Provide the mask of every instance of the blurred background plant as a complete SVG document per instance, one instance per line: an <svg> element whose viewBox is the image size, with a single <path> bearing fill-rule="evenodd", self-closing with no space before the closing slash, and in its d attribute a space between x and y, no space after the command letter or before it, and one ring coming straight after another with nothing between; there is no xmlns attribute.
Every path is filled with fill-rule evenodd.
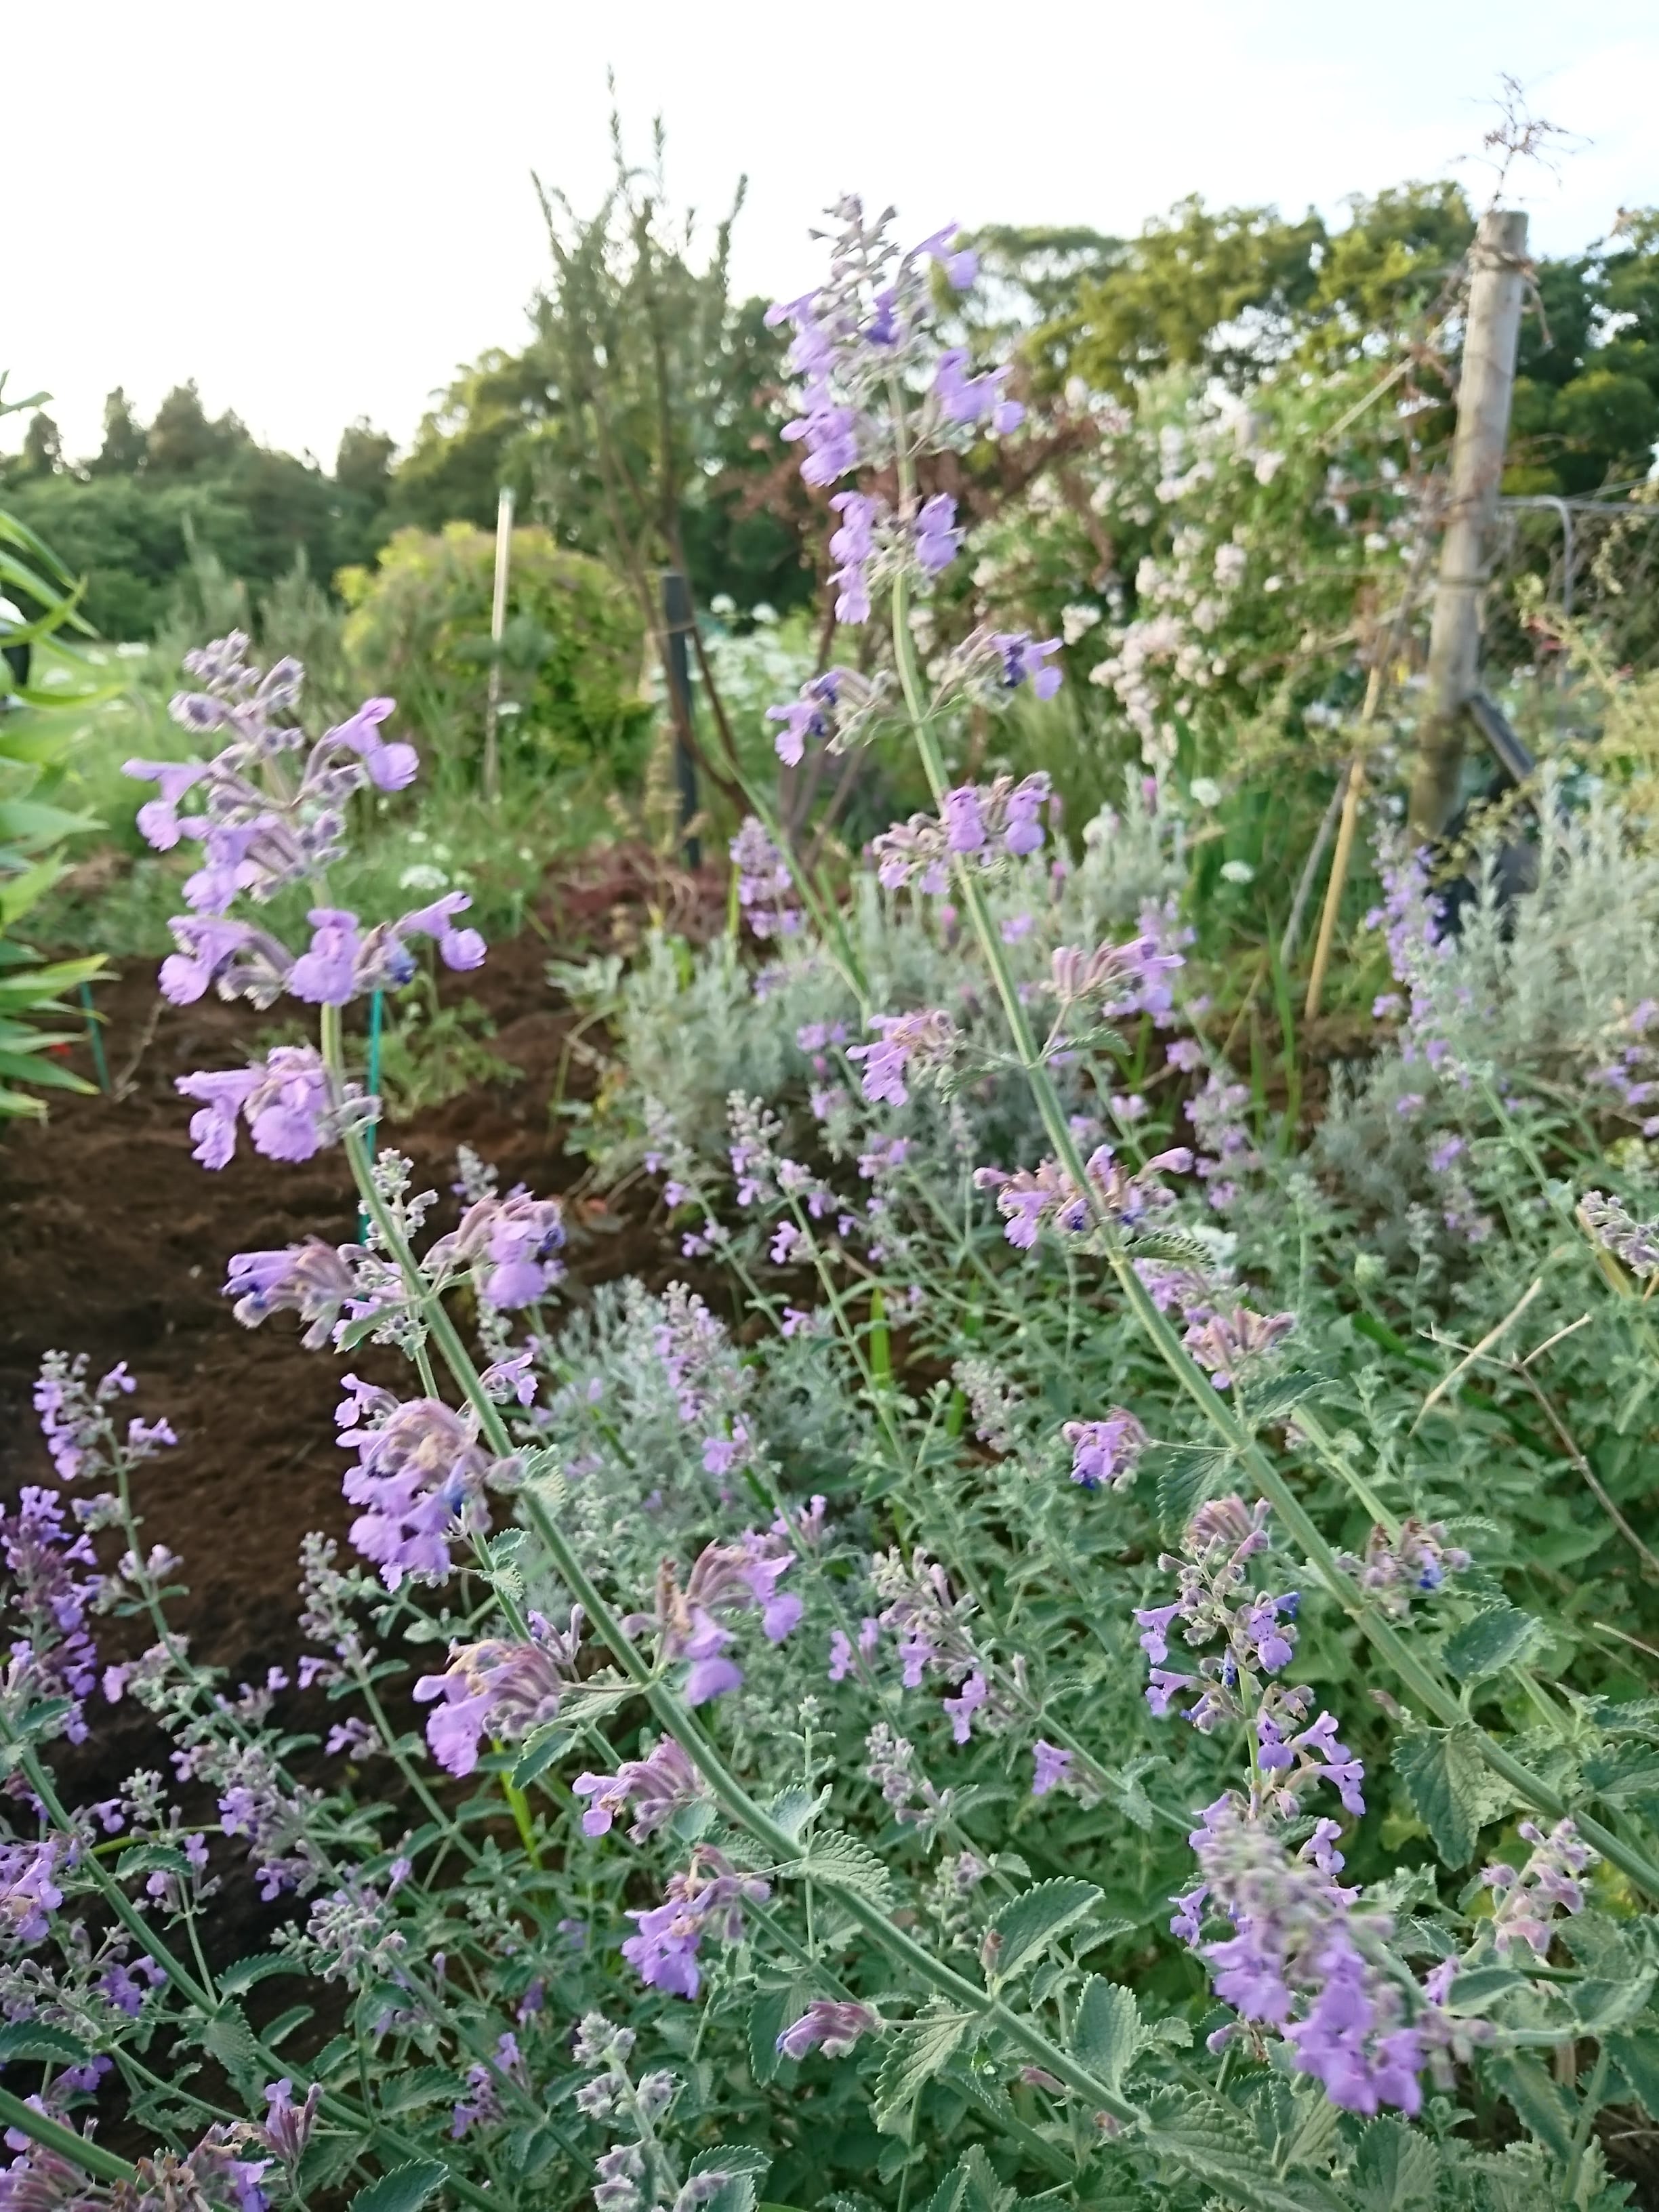
<svg viewBox="0 0 1659 2212"><path fill-rule="evenodd" d="M54 803L66 757L84 726L84 716L111 696L96 668L63 640L65 629L89 633L78 608L82 592L61 561L23 520L0 507L0 593L9 603L0 636L6 651L0 666L0 1116L39 1115L45 1109L36 1093L43 1089L87 1090L88 1085L52 1054L79 1029L62 995L77 990L102 970L100 957L47 961L18 931L67 871L66 846L72 836L97 826L92 817ZM0 416L36 402L7 402L0 374Z"/></svg>

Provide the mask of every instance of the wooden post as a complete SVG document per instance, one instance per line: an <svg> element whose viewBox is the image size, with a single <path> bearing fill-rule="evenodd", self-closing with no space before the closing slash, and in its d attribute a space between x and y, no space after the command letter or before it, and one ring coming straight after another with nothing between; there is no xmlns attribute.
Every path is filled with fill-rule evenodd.
<svg viewBox="0 0 1659 2212"><path fill-rule="evenodd" d="M498 733L501 684L501 650L506 623L514 494L511 488L502 487L499 495L495 540L491 625L492 653L488 682L483 783L486 798L492 805L500 799L500 778Z"/></svg>
<svg viewBox="0 0 1659 2212"><path fill-rule="evenodd" d="M1524 289L1528 219L1522 212L1491 210L1481 217L1472 255L1472 274L1452 455L1450 493L1431 619L1426 702L1410 808L1412 827L1425 837L1437 837L1456 810L1462 761L1464 707L1478 685L1482 600L1487 581L1509 422Z"/></svg>

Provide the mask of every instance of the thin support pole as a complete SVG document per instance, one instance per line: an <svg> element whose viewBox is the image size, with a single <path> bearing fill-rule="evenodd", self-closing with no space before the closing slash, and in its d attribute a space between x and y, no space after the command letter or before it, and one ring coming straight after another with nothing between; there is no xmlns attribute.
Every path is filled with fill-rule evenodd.
<svg viewBox="0 0 1659 2212"><path fill-rule="evenodd" d="M696 769L692 744L691 703L689 642L693 625L690 596L685 575L677 568L668 568L662 575L662 602L665 649L665 673L674 731L676 776L685 865L694 870L701 865L701 842L688 830L698 810Z"/></svg>
<svg viewBox="0 0 1659 2212"><path fill-rule="evenodd" d="M89 984L83 980L79 986L79 997L85 1016L88 1040L99 1088L106 1097L112 1089L108 1066L102 1039L99 1018L95 1012Z"/></svg>
<svg viewBox="0 0 1659 2212"><path fill-rule="evenodd" d="M1318 1015L1355 839L1359 806L1366 781L1364 750L1357 750L1348 769L1334 854L1322 915L1304 1007L1304 1021L1311 1023ZM1359 721L1364 728L1374 720L1380 700L1384 672L1380 653L1371 665Z"/></svg>
<svg viewBox="0 0 1659 2212"><path fill-rule="evenodd" d="M1299 941L1305 911L1341 812L1352 767L1347 763L1340 774L1299 878L1280 944L1279 965L1287 971L1291 966Z"/></svg>
<svg viewBox="0 0 1659 2212"><path fill-rule="evenodd" d="M501 487L499 495L495 552L491 625L492 648L487 692L483 785L487 800L495 805L500 799L500 774L498 728L501 687L501 653L507 614L514 494L509 487Z"/></svg>
<svg viewBox="0 0 1659 2212"><path fill-rule="evenodd" d="M380 1078L384 1007L384 992L378 988L371 993L368 1041L366 1086L369 1095L378 1102ZM363 1140L368 1158L371 1165L374 1156L378 1133L378 1115L364 1131ZM367 1241L370 1217L367 1206L359 1203L359 1243Z"/></svg>

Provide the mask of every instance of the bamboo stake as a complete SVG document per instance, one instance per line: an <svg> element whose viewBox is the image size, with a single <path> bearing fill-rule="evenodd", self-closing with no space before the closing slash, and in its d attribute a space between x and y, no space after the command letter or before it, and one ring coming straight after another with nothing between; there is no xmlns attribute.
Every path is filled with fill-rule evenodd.
<svg viewBox="0 0 1659 2212"><path fill-rule="evenodd" d="M1304 1022L1312 1022L1318 1015L1355 837L1359 805L1366 781L1364 750L1357 750L1349 766L1334 854L1322 914L1304 1007ZM1374 721L1381 695L1383 672L1381 657L1372 662L1359 720L1363 729Z"/></svg>
<svg viewBox="0 0 1659 2212"><path fill-rule="evenodd" d="M500 799L500 775L498 735L501 684L501 649L504 634L507 611L514 493L510 488L502 487L499 495L495 540L491 625L492 653L488 682L483 765L484 797L493 805Z"/></svg>

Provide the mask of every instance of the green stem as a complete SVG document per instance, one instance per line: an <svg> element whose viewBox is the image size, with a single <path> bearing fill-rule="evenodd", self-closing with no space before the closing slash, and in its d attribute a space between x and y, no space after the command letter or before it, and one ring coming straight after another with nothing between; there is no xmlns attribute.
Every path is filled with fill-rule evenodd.
<svg viewBox="0 0 1659 2212"><path fill-rule="evenodd" d="M137 2182L137 2170L132 2164L48 2117L9 2092L0 2087L0 2120L97 2179L112 2182Z"/></svg>

